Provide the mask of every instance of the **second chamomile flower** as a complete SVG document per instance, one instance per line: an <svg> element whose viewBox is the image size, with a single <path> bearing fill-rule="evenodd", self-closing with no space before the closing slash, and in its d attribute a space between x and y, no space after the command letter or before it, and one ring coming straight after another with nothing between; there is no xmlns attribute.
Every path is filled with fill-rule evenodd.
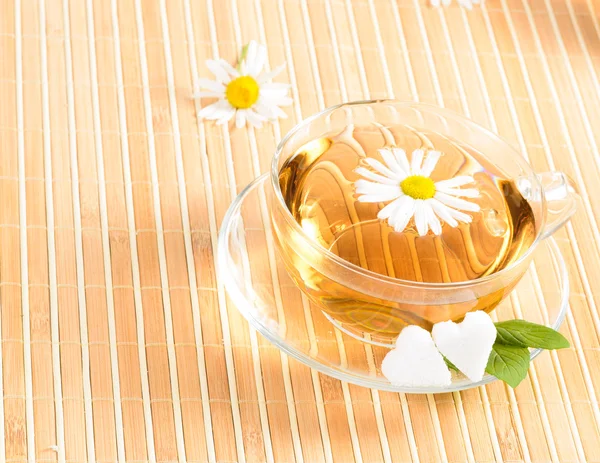
<svg viewBox="0 0 600 463"><path fill-rule="evenodd" d="M457 3L461 6L469 10L473 9L473 5L480 5L484 3L484 0L458 0ZM433 7L438 7L442 6L446 7L451 4L451 0L430 0L430 5Z"/></svg>
<svg viewBox="0 0 600 463"><path fill-rule="evenodd" d="M245 49L237 69L223 59L206 61L207 67L215 76L216 80L204 79L199 79L197 85L202 90L194 94L194 98L213 97L219 98L217 102L203 108L197 115L201 118L217 121L218 124L225 124L234 117L237 129L243 127L247 122L255 127L260 128L264 122L287 117L285 112L280 108L291 104L292 100L288 95L290 84L275 83L271 80L283 71L284 65L280 66L271 72L262 72L267 59L267 52L266 47L252 40Z"/></svg>
<svg viewBox="0 0 600 463"><path fill-rule="evenodd" d="M379 211L377 217L382 220L387 220L388 224L397 232L404 231L412 219L420 236L425 236L430 229L436 236L442 233L442 221L453 227L458 226L458 222L470 223L473 219L470 215L461 211L476 212L480 210L479 204L460 198L475 198L480 194L476 188L459 188L475 181L472 176L459 176L435 182L430 177L441 156L439 151L429 151L425 157L425 151L418 149L413 151L410 164L404 150L396 148L378 150L385 164L373 158L366 158L365 161L373 170L360 166L354 171L363 178L355 181L355 190L358 195L358 201L369 203L389 203Z"/></svg>

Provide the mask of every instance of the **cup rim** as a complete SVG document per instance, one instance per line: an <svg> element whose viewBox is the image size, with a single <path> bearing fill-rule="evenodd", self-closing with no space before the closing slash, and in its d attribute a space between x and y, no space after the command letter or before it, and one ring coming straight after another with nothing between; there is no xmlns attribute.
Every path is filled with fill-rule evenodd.
<svg viewBox="0 0 600 463"><path fill-rule="evenodd" d="M311 248L336 264L365 277L374 279L395 285L422 288L434 288L438 290L464 288L488 282L508 274L528 259L541 240L546 220L546 198L542 193L541 198L543 214L539 226L536 230L536 237L532 244L517 260L501 270L477 279L449 283L421 282L397 278L377 273L354 264L342 258L310 239L302 228L293 217L286 204L280 187L278 162L286 144L294 135L313 121L346 106L358 106L381 103L392 103L397 106L410 107L432 111L460 119L492 138L506 145L508 155L519 160L520 165L526 167L529 171L530 177L535 180L541 189L541 186L530 163L506 140L489 129L466 117L454 111L431 104L411 101L405 101L393 99L372 99L347 102L331 106L304 119L295 125L282 139L277 146L271 164L270 178L272 187L279 206L283 209L286 220Z"/></svg>

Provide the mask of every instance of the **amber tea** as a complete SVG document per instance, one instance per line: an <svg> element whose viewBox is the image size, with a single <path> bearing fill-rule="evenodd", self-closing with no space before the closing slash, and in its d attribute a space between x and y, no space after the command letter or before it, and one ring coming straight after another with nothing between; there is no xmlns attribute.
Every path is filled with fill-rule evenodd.
<svg viewBox="0 0 600 463"><path fill-rule="evenodd" d="M428 283L451 283L476 280L499 271L517 261L536 239L536 224L532 208L519 191L513 179L508 178L481 153L459 141L431 131L400 125L386 128L370 125L362 127L348 126L345 130L315 139L296 150L280 169L279 183L287 208L309 238L345 261L386 278ZM433 293L430 301L408 301L399 294L390 293L383 297L372 297L356 289L350 280L345 284L321 271L314 253L305 252L290 239L285 228L274 219L279 248L290 273L298 285L331 317L356 331L370 333L384 338L397 335L406 324L417 324L429 329L437 321L462 318L468 310L492 310L517 282L511 279L510 287L500 287L470 301L437 304ZM427 180L403 182L402 189L418 187L415 198L426 198L430 189L447 179L473 178L466 192L451 187L443 191L470 198L459 199L447 198L448 204L460 206L465 199L474 204L470 211L452 211L452 218L440 213L440 220L432 216L432 211L399 216L402 207L388 207L396 216L381 211L391 202L369 190L369 181L365 187L367 200L361 199L357 182L370 171L367 178L388 182L390 191L399 187L382 175L385 160L380 153L380 148L404 150L409 163L416 149L424 156L423 167L436 163ZM439 159L427 161L428 154L433 152ZM429 222L432 228L423 233L423 226Z"/></svg>

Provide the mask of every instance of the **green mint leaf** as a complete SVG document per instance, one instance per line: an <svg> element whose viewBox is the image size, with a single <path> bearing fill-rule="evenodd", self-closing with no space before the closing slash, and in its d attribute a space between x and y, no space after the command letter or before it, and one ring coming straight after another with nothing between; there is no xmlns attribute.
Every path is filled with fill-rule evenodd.
<svg viewBox="0 0 600 463"><path fill-rule="evenodd" d="M486 372L505 382L513 388L517 387L520 382L526 377L529 368L530 360L530 355L529 351L526 347L512 346L496 342L493 346L486 368Z"/></svg>
<svg viewBox="0 0 600 463"><path fill-rule="evenodd" d="M449 360L444 356L443 357L445 364L446 362L447 367L457 372L459 372L459 369Z"/></svg>
<svg viewBox="0 0 600 463"><path fill-rule="evenodd" d="M502 322L496 323L497 334L496 343L501 343L505 345L547 349L551 350L556 349L566 348L570 346L568 340L560 333L548 327L523 320L511 320Z"/></svg>

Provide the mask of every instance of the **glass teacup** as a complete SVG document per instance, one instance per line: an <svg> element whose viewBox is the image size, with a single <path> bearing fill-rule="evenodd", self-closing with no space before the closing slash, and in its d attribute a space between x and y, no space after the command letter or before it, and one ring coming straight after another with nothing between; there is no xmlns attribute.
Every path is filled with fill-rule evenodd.
<svg viewBox="0 0 600 463"><path fill-rule="evenodd" d="M385 100L349 103L330 108L300 123L280 143L272 163L270 208L276 244L291 277L301 290L337 325L356 336L368 335L372 341L388 343L406 326L414 324L429 329L438 321L461 320L467 312L478 310L491 311L510 293L528 268L536 245L564 224L575 211L578 198L571 181L562 173L535 174L531 167L510 145L488 130L453 112L428 105ZM472 223L447 231L448 240L459 239L461 252L449 251L445 254L443 237L413 233L403 236L404 244L399 244L397 233L377 220L360 220L369 211L357 202L355 193L347 190L344 201L330 200L326 211L318 202L304 203L296 210L293 197L304 181L294 175L311 167L335 142L357 155L338 155L339 165L326 169L331 177L323 176L313 189L326 197L329 190L353 188L347 179L361 164L361 158L386 146L400 148L448 151L446 164L457 164L456 171L474 167L457 161L468 152L479 153L477 168L487 172L486 166L504 180L498 183L505 194L506 211L515 214L514 220L498 220L496 208L484 205ZM321 207L309 217L339 216L341 220L326 222L326 228L317 219L306 220L301 208ZM398 260L411 263L408 274ZM431 270L431 252L436 256L433 274ZM369 205L376 214L383 205ZM472 260L468 266L460 266L462 259ZM483 262L477 252L478 245L484 255ZM483 234L488 234L491 238L482 241Z"/></svg>

